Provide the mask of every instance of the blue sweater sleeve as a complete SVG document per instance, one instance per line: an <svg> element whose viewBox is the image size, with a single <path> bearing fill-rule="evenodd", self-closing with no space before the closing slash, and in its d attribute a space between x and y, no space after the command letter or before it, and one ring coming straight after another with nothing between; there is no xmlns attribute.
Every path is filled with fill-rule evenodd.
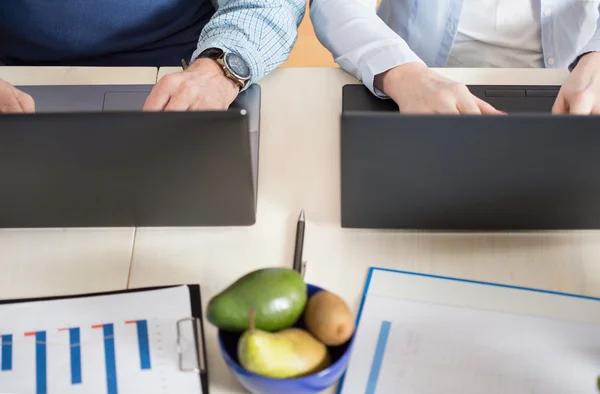
<svg viewBox="0 0 600 394"><path fill-rule="evenodd" d="M191 60L195 60L204 49L214 47L233 52L242 57L249 66L251 73L250 82L247 86L261 79L281 64L287 60L298 36L298 27L304 16L306 8L306 0L219 0L217 11L202 31L199 40L197 49L193 54Z"/></svg>

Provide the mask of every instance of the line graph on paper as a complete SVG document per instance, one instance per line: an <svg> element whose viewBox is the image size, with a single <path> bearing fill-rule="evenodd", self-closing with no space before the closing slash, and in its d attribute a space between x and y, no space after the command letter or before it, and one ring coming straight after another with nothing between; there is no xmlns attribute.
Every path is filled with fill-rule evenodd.
<svg viewBox="0 0 600 394"><path fill-rule="evenodd" d="M116 394L120 393L119 386L127 385L118 381L117 359L119 359L120 369L131 378L137 368L139 372L152 371L152 359L150 347L149 320L128 320L119 325L113 323L99 324L86 327L66 327L53 330L45 330L0 334L0 388L9 385L2 382L14 374L23 374L18 370L33 371L31 392L35 394L48 394L59 391L49 390L49 383L63 387L70 386L72 392L89 392L86 382L97 387L104 386L106 394ZM120 342L123 349L117 350L118 344L114 329L121 329ZM94 366L84 372L83 363L87 361ZM160 330L155 330L156 339L160 342ZM103 374L104 385L98 384ZM99 359L100 363L91 360L92 357ZM69 392L69 387L60 393ZM23 340L16 340L22 336Z"/></svg>

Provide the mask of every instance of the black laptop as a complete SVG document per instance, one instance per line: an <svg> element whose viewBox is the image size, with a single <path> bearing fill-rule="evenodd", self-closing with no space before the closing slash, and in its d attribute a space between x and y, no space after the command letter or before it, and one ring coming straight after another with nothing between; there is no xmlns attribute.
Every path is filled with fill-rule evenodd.
<svg viewBox="0 0 600 394"><path fill-rule="evenodd" d="M555 116L550 113L560 86L469 86L471 91L497 108L508 112L508 116L401 115L393 101L376 99L363 85L344 86L341 122L341 179L342 227L464 231L591 229L600 229L600 117Z"/></svg>
<svg viewBox="0 0 600 394"><path fill-rule="evenodd" d="M115 86L45 86L21 87L36 99L36 115L0 115L0 228L55 227L187 226L242 226L255 224L257 206L260 97L260 86L254 85L241 94L228 111L148 113L140 111L153 85Z"/></svg>

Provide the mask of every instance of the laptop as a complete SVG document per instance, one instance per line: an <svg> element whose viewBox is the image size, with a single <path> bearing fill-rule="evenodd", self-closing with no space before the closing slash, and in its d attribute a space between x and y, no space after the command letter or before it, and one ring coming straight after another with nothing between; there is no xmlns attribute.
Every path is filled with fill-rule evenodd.
<svg viewBox="0 0 600 394"><path fill-rule="evenodd" d="M536 86L504 85L500 86L488 85L468 85L470 92L475 96L487 102L499 110L511 113L550 113L560 89L560 86L551 85L545 86ZM393 100L383 100L376 97L363 85L351 84L343 87L343 111L398 111L398 107Z"/></svg>
<svg viewBox="0 0 600 394"><path fill-rule="evenodd" d="M594 116L581 117L549 115L558 87L502 86L469 86L472 92L501 109L509 112L508 116L411 115L398 113L398 108L391 101L377 99L362 85L344 86L341 122L341 182L342 226L350 228L374 228L420 230L481 231L591 229L600 229L600 135L598 128L600 117Z"/></svg>
<svg viewBox="0 0 600 394"><path fill-rule="evenodd" d="M185 226L244 226L255 224L257 207L260 110L260 86L254 85L242 93L228 111L145 113L140 110L154 85L92 85L88 86L18 86L35 98L37 113L24 115L12 114L0 116L0 228L59 227Z"/></svg>

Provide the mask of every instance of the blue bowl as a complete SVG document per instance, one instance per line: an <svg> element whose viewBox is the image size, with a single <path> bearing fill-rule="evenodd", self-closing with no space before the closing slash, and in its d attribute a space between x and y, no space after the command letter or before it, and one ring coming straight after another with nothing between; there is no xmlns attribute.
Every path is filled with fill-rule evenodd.
<svg viewBox="0 0 600 394"><path fill-rule="evenodd" d="M239 363L237 355L237 345L241 334L219 330L218 334L220 349L226 363L230 370L244 388L253 394L312 394L321 392L337 382L346 370L352 347L354 336L345 344L337 347L329 347L332 358L332 365L316 374L290 379L277 379L261 376L246 370ZM307 284L308 298L323 289L315 285ZM294 327L305 328L303 319L301 317Z"/></svg>

